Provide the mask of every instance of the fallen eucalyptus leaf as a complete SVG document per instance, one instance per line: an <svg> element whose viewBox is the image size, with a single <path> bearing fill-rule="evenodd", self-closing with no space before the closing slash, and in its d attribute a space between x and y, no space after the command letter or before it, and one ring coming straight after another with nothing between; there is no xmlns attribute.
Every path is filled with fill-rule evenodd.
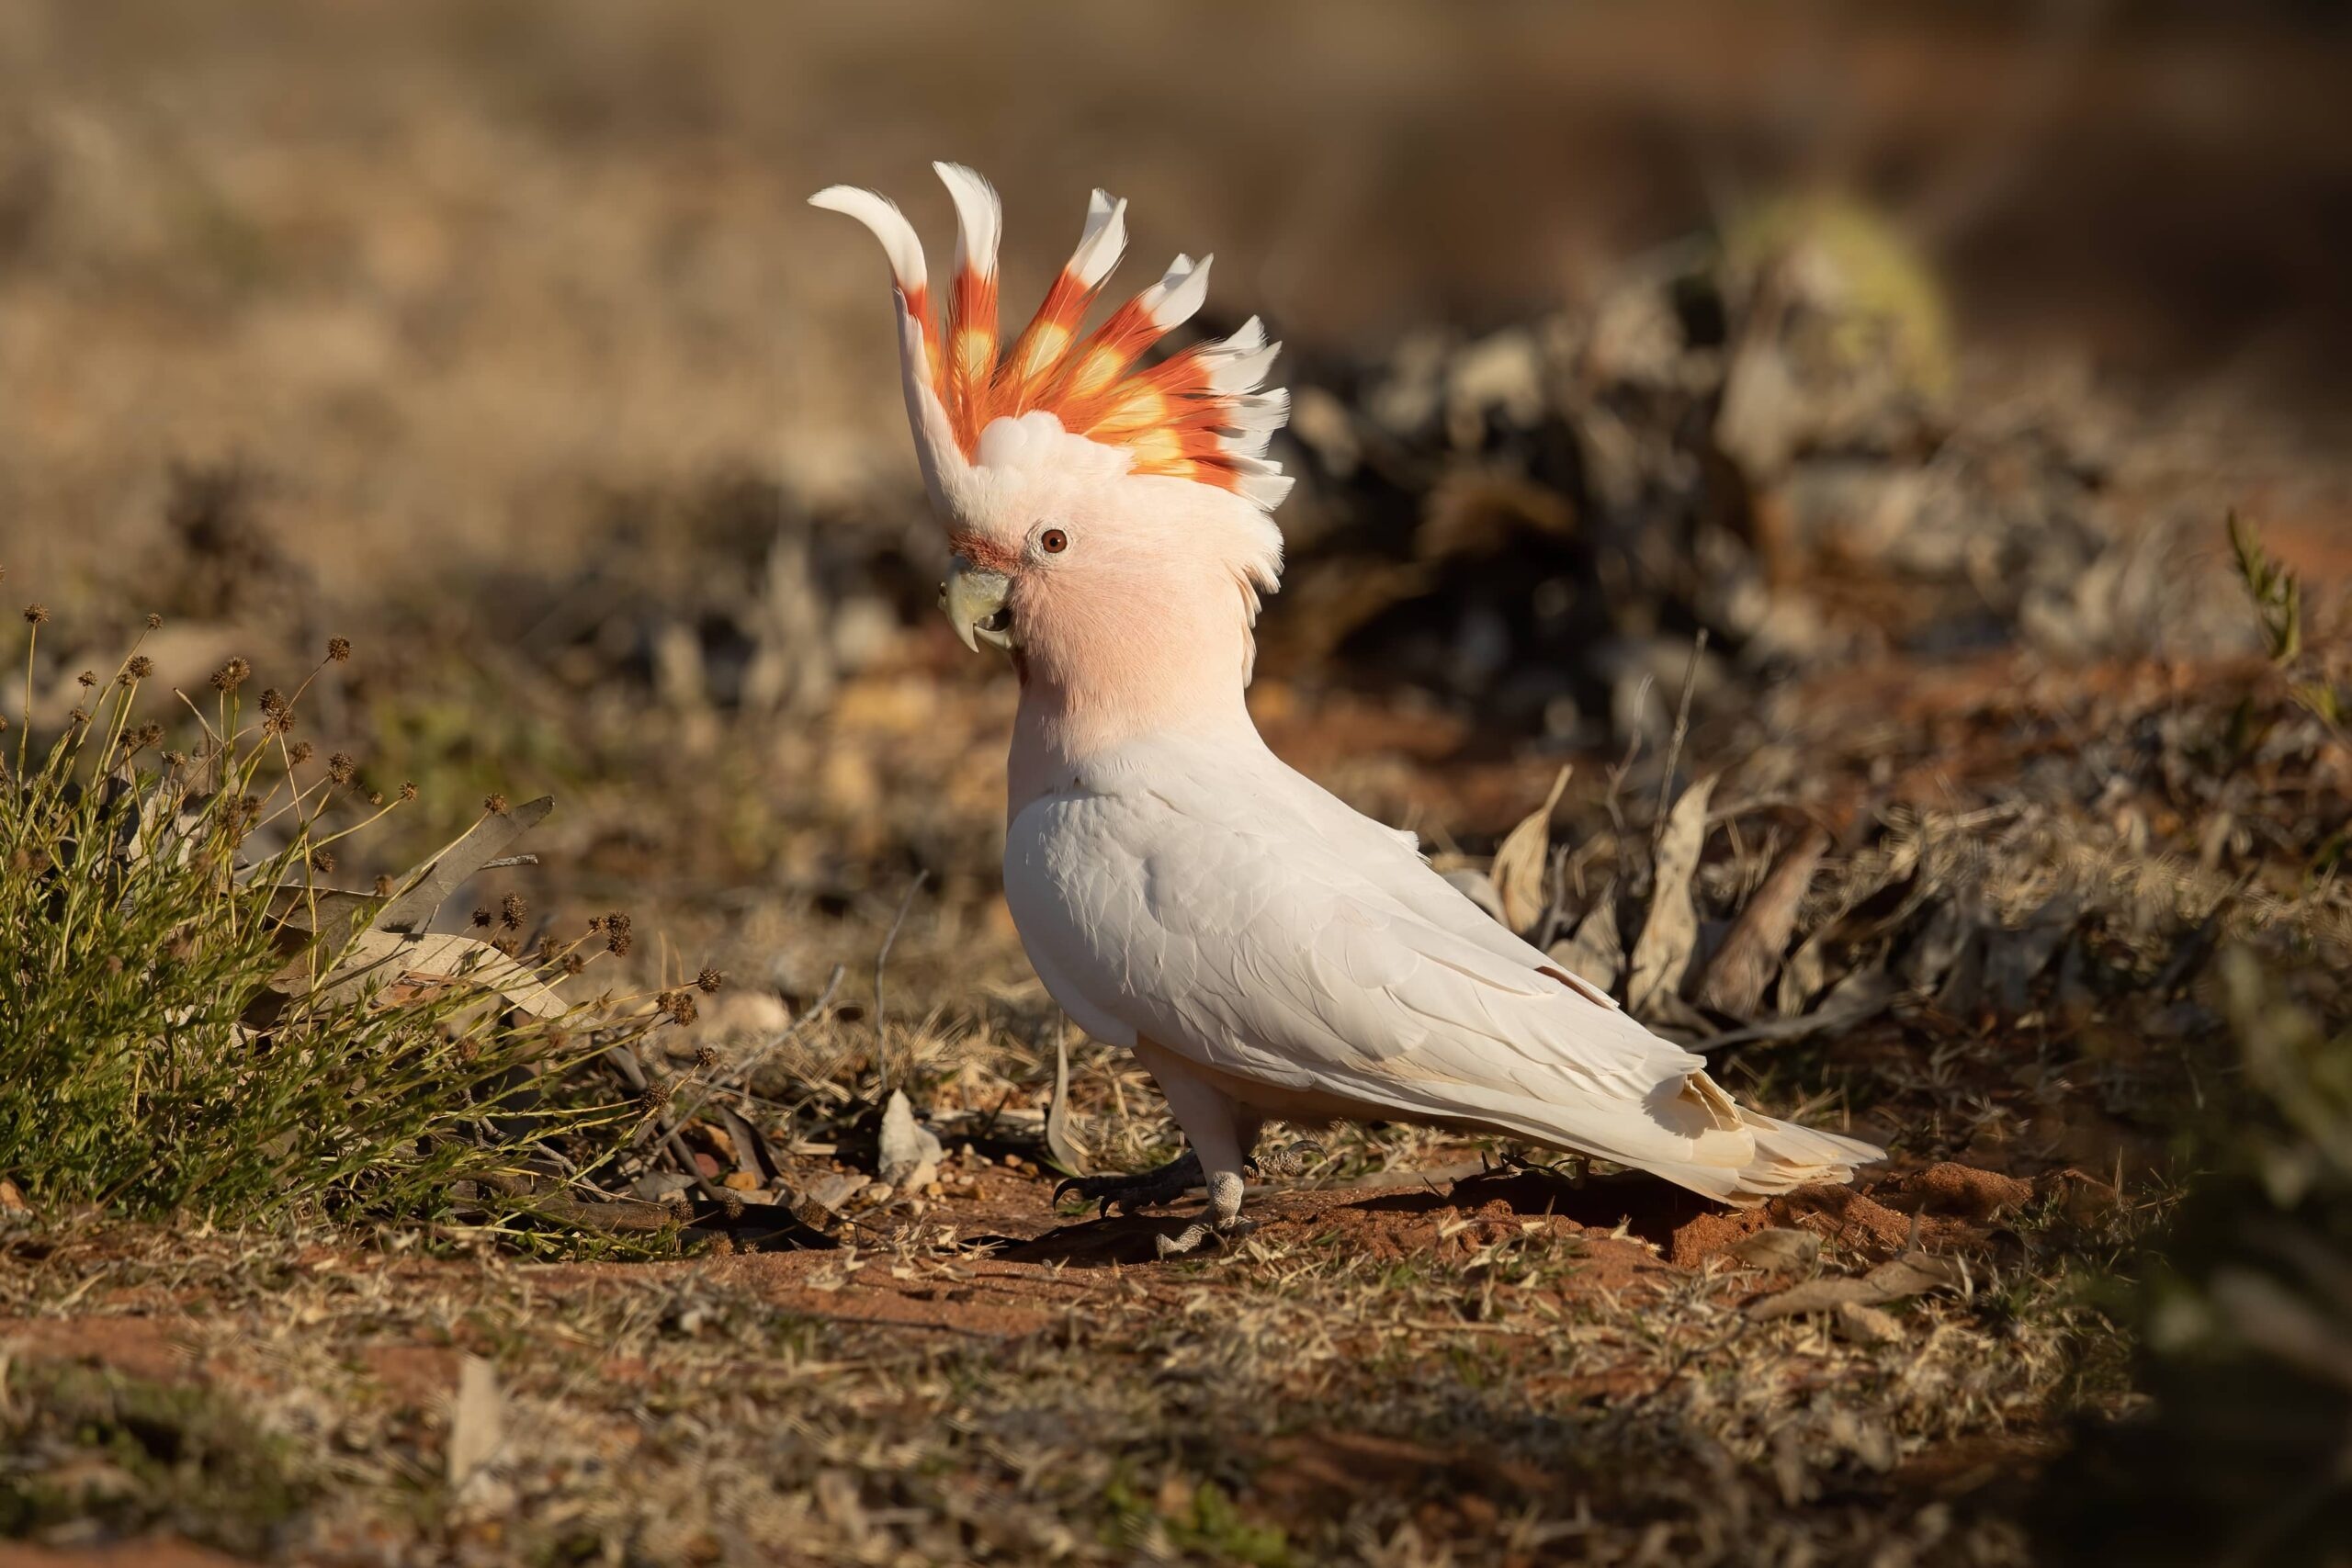
<svg viewBox="0 0 2352 1568"><path fill-rule="evenodd" d="M1503 905L1494 884L1486 873L1468 866L1442 872L1442 878L1498 923L1505 923Z"/></svg>
<svg viewBox="0 0 2352 1568"><path fill-rule="evenodd" d="M1690 887L1707 834L1707 807L1715 781L1707 778L1690 786L1674 805L1658 846L1650 908L1632 953L1627 1007L1637 1017L1649 1011L1657 997L1675 991L1690 959L1700 931Z"/></svg>
<svg viewBox="0 0 2352 1568"><path fill-rule="evenodd" d="M1736 1019L1755 1016L1795 924L1799 908L1831 840L1816 828L1785 853L1732 925L1710 964L1696 998L1703 1005Z"/></svg>
<svg viewBox="0 0 2352 1568"><path fill-rule="evenodd" d="M1878 1266L1860 1278L1815 1279L1750 1303L1745 1311L1751 1319L1764 1320L1816 1312L1839 1310L1846 1303L1870 1306L1943 1289L1964 1292L1969 1283L1965 1266L1957 1259L1912 1251Z"/></svg>
<svg viewBox="0 0 2352 1568"><path fill-rule="evenodd" d="M466 985L498 994L510 1004L540 1019L562 1018L571 1008L529 967L479 939L453 934L411 936L398 932L370 930L360 933L335 956L335 965L319 985L320 994L362 990L372 983L387 987L404 984ZM271 988L284 995L300 995L312 984L307 960L299 960L273 979Z"/></svg>
<svg viewBox="0 0 2352 1568"><path fill-rule="evenodd" d="M1732 1257L1756 1269L1791 1270L1811 1267L1818 1258L1822 1239L1814 1232L1795 1228L1772 1228L1756 1232L1727 1249Z"/></svg>
<svg viewBox="0 0 2352 1568"><path fill-rule="evenodd" d="M465 882L503 855L516 839L546 818L555 805L550 795L514 806L503 813L488 813L443 850L398 881L399 891L375 918L371 931L420 932L445 901Z"/></svg>
<svg viewBox="0 0 2352 1568"><path fill-rule="evenodd" d="M1522 935L1532 931L1549 907L1544 886L1550 850L1549 826L1552 815L1572 775L1573 767L1565 765L1559 771L1541 807L1528 815L1508 834L1494 857L1489 872L1504 925Z"/></svg>
<svg viewBox="0 0 2352 1568"><path fill-rule="evenodd" d="M1057 1030L1056 1048L1056 1078L1052 1098L1045 1122L1045 1141L1053 1161L1065 1176L1082 1177L1089 1174L1084 1149L1070 1131L1069 1107L1069 1054L1066 1035Z"/></svg>
<svg viewBox="0 0 2352 1568"><path fill-rule="evenodd" d="M1612 883L1581 920L1569 939L1554 944L1548 954L1564 968L1601 991L1613 991L1624 970L1623 953L1617 923L1615 888Z"/></svg>

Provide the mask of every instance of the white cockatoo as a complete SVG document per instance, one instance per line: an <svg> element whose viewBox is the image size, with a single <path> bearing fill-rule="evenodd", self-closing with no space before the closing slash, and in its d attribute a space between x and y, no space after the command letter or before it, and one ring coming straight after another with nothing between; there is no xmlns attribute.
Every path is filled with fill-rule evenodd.
<svg viewBox="0 0 2352 1568"><path fill-rule="evenodd" d="M1205 1186L1208 1216L1161 1247L1179 1251L1239 1226L1244 1168L1265 1121L1400 1120L1508 1136L1634 1166L1724 1202L1747 1205L1804 1183L1846 1180L1881 1149L1747 1110L1709 1077L1702 1058L1646 1031L1608 996L1494 921L1426 864L1414 836L1363 817L1270 751L1245 705L1261 596L1277 588L1283 540L1270 514L1292 484L1264 455L1289 400L1262 384L1276 351L1259 321L1141 367L1143 355L1203 305L1211 260L1184 258L1088 333L1081 321L1125 247L1125 204L1095 191L1076 251L1009 350L999 344L997 265L1001 210L993 188L969 168L941 164L960 231L943 326L934 321L922 243L897 207L871 191L834 186L811 201L860 220L882 242L896 282L903 387L922 470L954 552L941 602L964 643L1009 650L1022 687L1010 757L1004 893L1028 955L1051 996L1094 1038L1132 1051L1161 1089L1192 1153L1160 1172L1080 1183L1086 1195L1131 1208Z"/></svg>

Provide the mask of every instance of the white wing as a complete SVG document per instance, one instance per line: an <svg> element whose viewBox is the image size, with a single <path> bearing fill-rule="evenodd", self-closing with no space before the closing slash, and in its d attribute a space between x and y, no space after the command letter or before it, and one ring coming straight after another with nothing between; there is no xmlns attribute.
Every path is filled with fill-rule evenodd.
<svg viewBox="0 0 2352 1568"><path fill-rule="evenodd" d="M1163 739L1137 745L1083 769L1079 787L1033 803L1012 825L1006 857L1007 897L1040 976L1082 1027L1117 1043L1143 1035L1211 1069L1271 1087L1371 1106L1403 1118L1487 1127L1652 1169L1718 1197L1750 1197L1877 1154L1863 1145L1792 1128L1740 1109L1705 1077L1702 1059L1645 1031L1604 997L1493 922L1423 863L1399 835L1354 813L1261 749ZM1792 1134L1805 1143L1774 1160Z"/></svg>

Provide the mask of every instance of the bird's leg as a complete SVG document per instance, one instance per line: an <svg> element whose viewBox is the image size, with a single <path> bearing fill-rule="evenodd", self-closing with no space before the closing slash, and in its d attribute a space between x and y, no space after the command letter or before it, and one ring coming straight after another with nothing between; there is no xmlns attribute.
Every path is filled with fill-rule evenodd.
<svg viewBox="0 0 2352 1568"><path fill-rule="evenodd" d="M1136 1056L1152 1074L1198 1157L1209 1200L1207 1215L1172 1236L1163 1235L1156 1238L1156 1249L1162 1258L1191 1253L1211 1239L1223 1240L1245 1234L1250 1225L1240 1218L1245 1156L1256 1142L1261 1120L1189 1066L1182 1058L1148 1040L1137 1041Z"/></svg>
<svg viewBox="0 0 2352 1568"><path fill-rule="evenodd" d="M1057 1205L1066 1195L1074 1192L1088 1202L1100 1202L1099 1213L1106 1217L1114 1212L1131 1214L1148 1207L1164 1206L1177 1201L1190 1189L1204 1185L1205 1180L1198 1155L1191 1150L1159 1167L1144 1172L1066 1179L1056 1187L1053 1200Z"/></svg>
<svg viewBox="0 0 2352 1568"><path fill-rule="evenodd" d="M1208 1178L1209 1209L1206 1218L1188 1225L1174 1235L1161 1235L1155 1238L1155 1250L1162 1259L1196 1252L1205 1242L1223 1243L1241 1237L1256 1228L1255 1223L1240 1218L1244 1183L1238 1169L1213 1172Z"/></svg>

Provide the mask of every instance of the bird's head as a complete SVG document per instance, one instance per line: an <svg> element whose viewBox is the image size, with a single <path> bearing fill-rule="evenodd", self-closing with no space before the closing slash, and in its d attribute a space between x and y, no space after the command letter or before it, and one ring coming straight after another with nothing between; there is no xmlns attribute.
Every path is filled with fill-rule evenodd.
<svg viewBox="0 0 2352 1568"><path fill-rule="evenodd" d="M902 380L921 467L953 552L941 602L962 641L1010 649L1024 675L1084 700L1134 702L1139 684L1170 682L1246 684L1259 596L1277 586L1282 537L1270 514L1292 483L1263 453L1287 414L1287 393L1261 385L1277 350L1254 318L1227 339L1193 344L1144 367L1146 353L1203 305L1211 263L1182 256L1154 284L1083 333L1084 316L1125 248L1125 203L1095 191L1077 251L1055 280L1035 319L1007 347L999 344L996 261L1001 213L994 190L968 168L934 164L958 211L959 238L943 325L934 321L922 246L897 207L871 191L834 186L810 201L863 221L881 242L890 262L899 306Z"/></svg>

